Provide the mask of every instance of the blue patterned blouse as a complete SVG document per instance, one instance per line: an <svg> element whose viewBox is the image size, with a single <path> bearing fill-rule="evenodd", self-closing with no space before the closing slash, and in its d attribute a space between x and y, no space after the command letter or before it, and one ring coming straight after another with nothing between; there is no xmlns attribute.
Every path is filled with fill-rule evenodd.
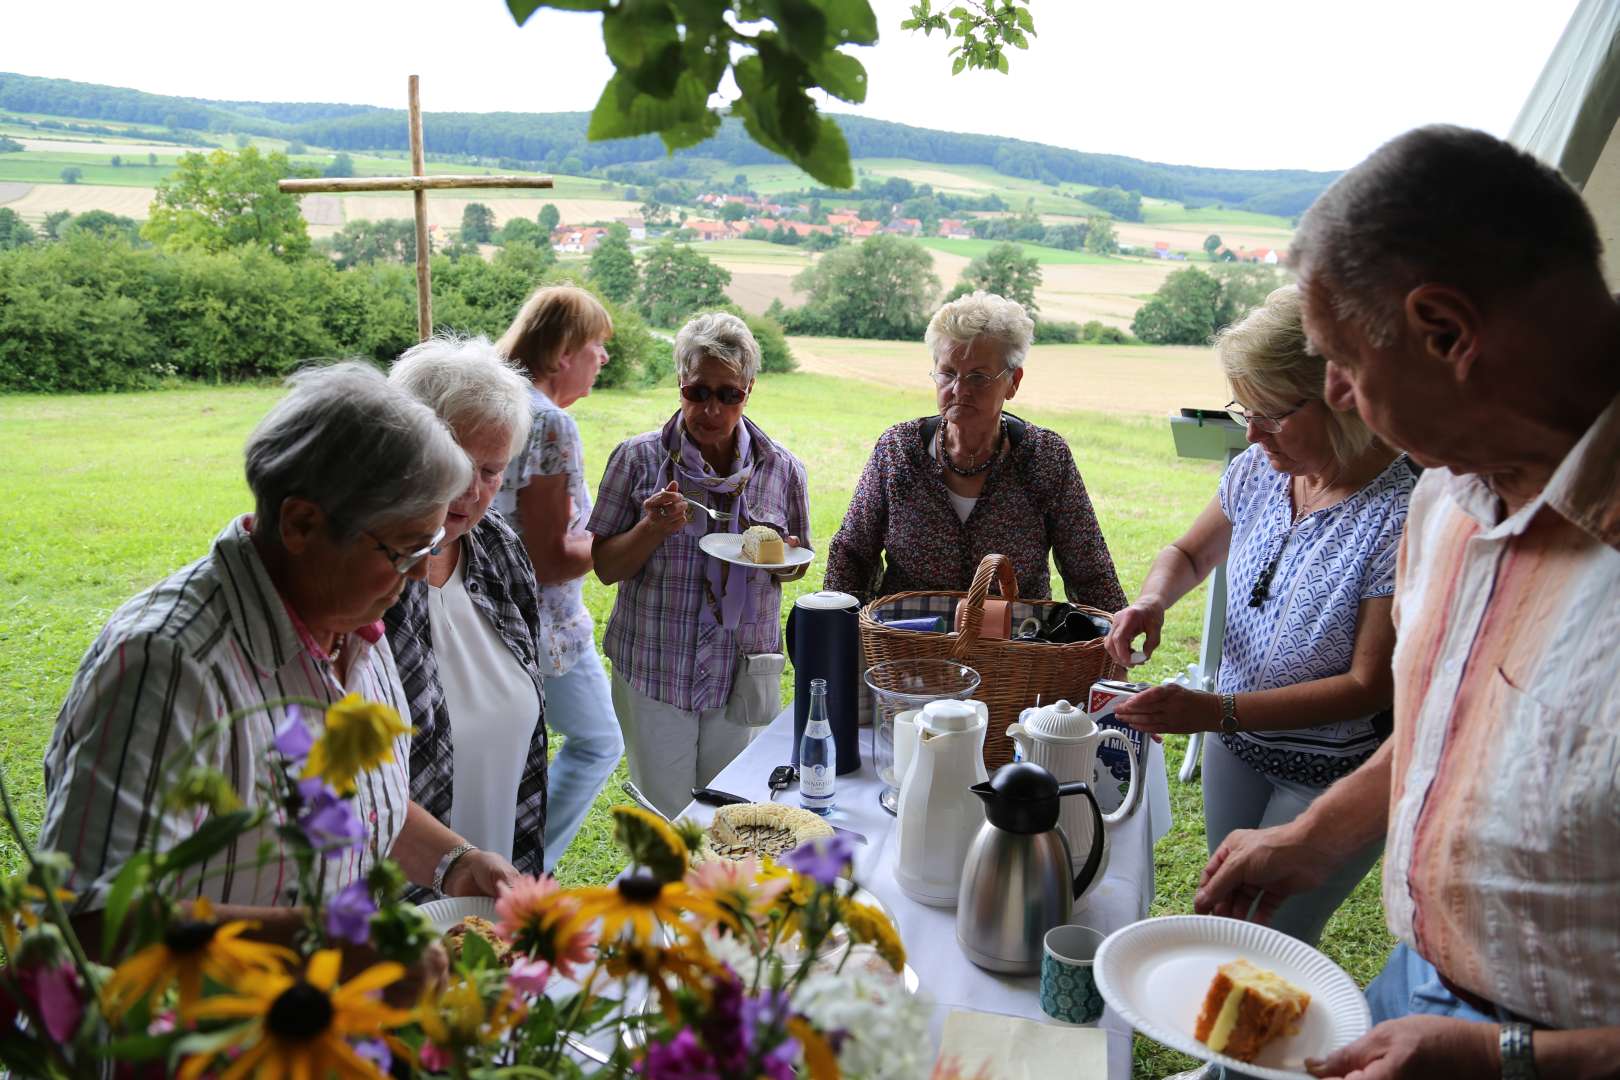
<svg viewBox="0 0 1620 1080"><path fill-rule="evenodd" d="M1222 694L1261 691L1343 674L1350 669L1360 602L1393 594L1399 542L1416 476L1402 454L1365 486L1340 503L1315 511L1293 526L1288 474L1272 470L1260 446L1253 446L1233 461L1219 484L1220 505L1234 527L1228 559L1226 627L1217 687ZM1314 726L1310 716L1300 716L1300 729L1221 735L1222 741L1234 754L1268 776L1312 787L1325 787L1369 758L1380 742L1370 717ZM1251 590L1273 558L1279 559L1263 603L1250 607Z"/></svg>

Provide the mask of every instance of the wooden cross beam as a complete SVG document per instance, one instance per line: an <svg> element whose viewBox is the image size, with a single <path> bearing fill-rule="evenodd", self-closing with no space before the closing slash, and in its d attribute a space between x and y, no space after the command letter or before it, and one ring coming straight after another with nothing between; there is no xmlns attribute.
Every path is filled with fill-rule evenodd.
<svg viewBox="0 0 1620 1080"><path fill-rule="evenodd" d="M552 177L512 175L425 175L424 151L418 75L410 75L408 86L409 117L412 175L407 177L390 177L290 179L279 181L280 191L298 194L325 192L408 191L413 193L415 223L419 337L424 341L432 334L431 289L426 193L430 189L501 188L554 188Z"/></svg>

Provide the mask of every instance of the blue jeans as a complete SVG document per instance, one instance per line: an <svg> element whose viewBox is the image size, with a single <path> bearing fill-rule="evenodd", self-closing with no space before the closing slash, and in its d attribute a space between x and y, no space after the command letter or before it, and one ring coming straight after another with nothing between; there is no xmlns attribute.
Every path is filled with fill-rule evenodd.
<svg viewBox="0 0 1620 1080"><path fill-rule="evenodd" d="M548 730L566 736L561 749L550 762L548 773L548 795L544 853L544 869L553 870L580 827L596 797L611 776L625 749L612 701L611 684L595 648L584 651L576 665L564 675L544 679Z"/></svg>
<svg viewBox="0 0 1620 1080"><path fill-rule="evenodd" d="M1442 983L1436 968L1403 942L1393 950L1382 972L1370 983L1365 992L1374 1025L1411 1014L1423 1014L1494 1023L1501 1022L1502 1016L1485 1014L1457 998Z"/></svg>

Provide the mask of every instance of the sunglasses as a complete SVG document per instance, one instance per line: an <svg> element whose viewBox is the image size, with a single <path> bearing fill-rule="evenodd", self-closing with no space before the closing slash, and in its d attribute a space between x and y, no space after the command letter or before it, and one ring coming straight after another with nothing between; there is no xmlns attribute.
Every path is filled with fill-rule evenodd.
<svg viewBox="0 0 1620 1080"><path fill-rule="evenodd" d="M690 402L700 404L705 403L713 397L718 399L722 405L735 406L742 403L747 396L745 391L733 386L725 386L714 388L701 384L688 384L680 387L681 397Z"/></svg>

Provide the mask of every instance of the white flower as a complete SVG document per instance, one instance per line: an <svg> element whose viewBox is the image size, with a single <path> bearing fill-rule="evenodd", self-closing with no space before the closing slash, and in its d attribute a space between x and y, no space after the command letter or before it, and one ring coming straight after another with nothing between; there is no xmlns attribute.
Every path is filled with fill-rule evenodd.
<svg viewBox="0 0 1620 1080"><path fill-rule="evenodd" d="M929 1030L933 1004L920 994L910 994L893 974L878 974L873 966L883 966L869 946L858 946L841 974L819 971L811 973L795 996L795 1005L805 1013L820 1031L842 1030L848 1034L839 1051L840 1074L853 1080L925 1080L931 1073L935 1054Z"/></svg>

